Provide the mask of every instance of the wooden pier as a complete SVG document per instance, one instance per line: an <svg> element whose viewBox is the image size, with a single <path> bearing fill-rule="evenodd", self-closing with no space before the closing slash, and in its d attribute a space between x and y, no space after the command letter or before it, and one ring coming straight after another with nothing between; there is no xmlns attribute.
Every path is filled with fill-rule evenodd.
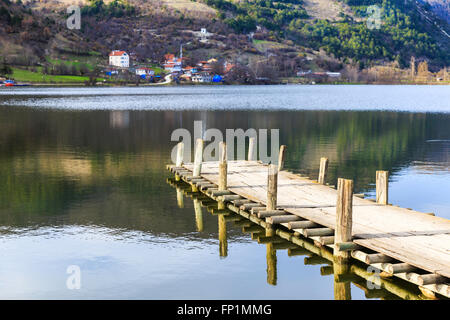
<svg viewBox="0 0 450 320"><path fill-rule="evenodd" d="M344 264L348 259L356 259L381 272L382 277L397 277L418 286L423 293L428 296L441 295L450 299L450 220L388 204L388 173L384 171L376 171L377 200L364 199L359 195L353 195L353 180L339 179L337 188L325 184L328 161L325 157L321 159L318 179L314 180L283 170L284 157L286 150L285 146L281 147L278 165L267 165L254 160L253 148L249 148L249 160L235 161L227 161L223 155L220 161L202 162L203 141L198 140L196 146L194 163L182 163L183 145L179 143L176 165L167 165L168 169L175 174L175 179L188 182L194 192L201 192L218 203L218 211L226 208L265 228L268 240L273 233L295 244L299 244L306 239L311 239L317 248L328 248L332 250L332 259ZM226 154L226 145L221 143L221 155Z"/></svg>

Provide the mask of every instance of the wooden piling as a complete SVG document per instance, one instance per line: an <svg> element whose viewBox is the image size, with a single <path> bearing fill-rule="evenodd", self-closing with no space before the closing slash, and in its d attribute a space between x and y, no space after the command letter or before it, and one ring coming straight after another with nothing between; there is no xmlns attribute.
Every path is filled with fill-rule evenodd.
<svg viewBox="0 0 450 320"><path fill-rule="evenodd" d="M276 165L270 164L268 169L267 198L267 210L276 210L277 204L277 191L278 173L278 169Z"/></svg>
<svg viewBox="0 0 450 320"><path fill-rule="evenodd" d="M225 142L220 142L221 158L219 164L219 178L218 191L222 191L227 189L227 166L226 153L227 151Z"/></svg>
<svg viewBox="0 0 450 320"><path fill-rule="evenodd" d="M325 184L328 167L328 158L324 157L323 156L320 160L320 166L319 170L318 183L321 184Z"/></svg>
<svg viewBox="0 0 450 320"><path fill-rule="evenodd" d="M247 156L248 161L253 161L257 160L256 153L256 144L255 142L256 138L254 137L250 137L249 140L249 145L248 154L248 158Z"/></svg>
<svg viewBox="0 0 450 320"><path fill-rule="evenodd" d="M352 239L352 211L353 189L353 180L338 178L338 194L336 208L336 219L335 240L335 244L346 242L350 242ZM339 260L346 260L350 258L350 253L346 251L339 251L335 246L334 251L335 257Z"/></svg>
<svg viewBox="0 0 450 320"><path fill-rule="evenodd" d="M279 171L283 170L284 166L285 157L286 149L287 148L286 145L281 145L280 148L279 152L278 165L278 171Z"/></svg>
<svg viewBox="0 0 450 320"><path fill-rule="evenodd" d="M204 141L201 139L197 139L195 152L194 163L193 173L193 177L199 177L201 173L201 169L203 157L203 149Z"/></svg>
<svg viewBox="0 0 450 320"><path fill-rule="evenodd" d="M388 171L376 171L376 201L377 203L387 205L388 203Z"/></svg>
<svg viewBox="0 0 450 320"><path fill-rule="evenodd" d="M181 167L183 163L184 151L184 144L183 142L179 142L177 145L177 154L176 163L176 167Z"/></svg>
<svg viewBox="0 0 450 320"><path fill-rule="evenodd" d="M219 163L219 176L218 191L222 191L222 192L227 190L227 152L226 143L224 142L220 142L219 147L219 158L220 156ZM218 205L219 209L223 209L225 208L224 201L218 201Z"/></svg>

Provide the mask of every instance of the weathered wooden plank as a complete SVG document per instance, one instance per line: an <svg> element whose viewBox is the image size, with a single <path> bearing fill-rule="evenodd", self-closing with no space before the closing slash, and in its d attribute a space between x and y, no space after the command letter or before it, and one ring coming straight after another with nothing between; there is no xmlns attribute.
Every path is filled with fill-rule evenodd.
<svg viewBox="0 0 450 320"><path fill-rule="evenodd" d="M370 200L353 197L353 226L352 235L355 243L427 271L445 276L450 278L450 254L449 250L450 236L450 220L428 215L415 211L392 206L380 205ZM284 209L288 213L293 214L323 226L334 229L336 222L336 206L337 191L325 185L320 185L300 176L281 170L278 177L278 189L277 206ZM254 206L266 205L267 189L267 166L254 161L229 161L228 189L248 200L259 203ZM202 177L213 183L218 184L218 162L203 162ZM185 168L192 169L192 164L184 164Z"/></svg>

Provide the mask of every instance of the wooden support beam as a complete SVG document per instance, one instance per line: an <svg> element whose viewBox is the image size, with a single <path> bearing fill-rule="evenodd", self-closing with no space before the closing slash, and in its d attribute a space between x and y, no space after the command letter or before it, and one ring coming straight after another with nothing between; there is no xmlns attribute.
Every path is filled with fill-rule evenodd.
<svg viewBox="0 0 450 320"><path fill-rule="evenodd" d="M262 206L258 206L260 207L252 207L250 210L251 213L253 214L257 214L261 211L267 210L266 209L266 207Z"/></svg>
<svg viewBox="0 0 450 320"><path fill-rule="evenodd" d="M321 184L325 184L327 174L328 166L328 158L322 157L320 160L320 166L319 170L318 183Z"/></svg>
<svg viewBox="0 0 450 320"><path fill-rule="evenodd" d="M300 221L290 222L288 224L288 228L292 230L293 229L302 229L311 228L320 227L320 225L308 220L304 221Z"/></svg>
<svg viewBox="0 0 450 320"><path fill-rule="evenodd" d="M242 197L238 195L223 195L218 197L218 199L221 201L228 201L226 202L230 201L235 200L243 198Z"/></svg>
<svg viewBox="0 0 450 320"><path fill-rule="evenodd" d="M325 245L334 244L334 235L332 236L321 236L319 237L319 241L321 245Z"/></svg>
<svg viewBox="0 0 450 320"><path fill-rule="evenodd" d="M388 171L376 171L376 201L377 203L387 205L388 203Z"/></svg>
<svg viewBox="0 0 450 320"><path fill-rule="evenodd" d="M255 140L257 139L255 137L251 137L250 136L249 141L248 157L247 160L249 161L253 161L257 160L257 153Z"/></svg>
<svg viewBox="0 0 450 320"><path fill-rule="evenodd" d="M270 224L277 224L284 223L292 221L297 221L301 219L301 218L295 215L289 214L291 215L274 216L268 217L266 218L266 222Z"/></svg>
<svg viewBox="0 0 450 320"><path fill-rule="evenodd" d="M396 263L394 264L388 263L384 264L383 265L383 269L387 272L391 274L407 272L412 272L416 270L417 270L417 268L409 264L405 263Z"/></svg>
<svg viewBox="0 0 450 320"><path fill-rule="evenodd" d="M330 236L335 234L334 230L330 228L315 228L311 229L305 229L303 230L303 234L305 237L320 236Z"/></svg>
<svg viewBox="0 0 450 320"><path fill-rule="evenodd" d="M449 280L447 278L433 273L427 274L422 274L422 275L412 272L406 274L406 278L410 281L417 284L422 286L425 285L435 284L444 283Z"/></svg>
<svg viewBox="0 0 450 320"><path fill-rule="evenodd" d="M193 176L196 177L200 176L201 172L201 168L203 159L203 149L204 141L201 139L197 139L195 153L194 161Z"/></svg>
<svg viewBox="0 0 450 320"><path fill-rule="evenodd" d="M181 167L183 163L184 151L184 144L183 142L179 142L177 145L177 152L176 163L176 167Z"/></svg>
<svg viewBox="0 0 450 320"><path fill-rule="evenodd" d="M362 247L361 246L353 242L343 242L341 243L335 243L334 248L339 251L347 251L358 250Z"/></svg>
<svg viewBox="0 0 450 320"><path fill-rule="evenodd" d="M226 190L211 190L213 191L209 192L211 195L216 197L226 195L231 195L232 193L230 191Z"/></svg>
<svg viewBox="0 0 450 320"><path fill-rule="evenodd" d="M237 206L239 206L245 204L252 203L252 201L247 199L240 199L232 201L233 204Z"/></svg>
<svg viewBox="0 0 450 320"><path fill-rule="evenodd" d="M335 242L336 243L348 242L352 240L352 211L353 189L353 180L338 178L338 194L336 208L336 219ZM348 260L350 257L350 253L346 251L338 251L335 247L334 251L334 255L340 260Z"/></svg>
<svg viewBox="0 0 450 320"><path fill-rule="evenodd" d="M260 207L261 205L262 204L251 202L253 203L246 203L240 206L240 209L243 210L248 210L254 207Z"/></svg>
<svg viewBox="0 0 450 320"><path fill-rule="evenodd" d="M365 263L369 264L378 263L384 263L389 262L393 260L392 258L383 254L376 253L374 254L367 254L365 258Z"/></svg>
<svg viewBox="0 0 450 320"><path fill-rule="evenodd" d="M270 164L268 168L267 199L267 210L276 210L277 204L277 191L278 173L278 169L276 165Z"/></svg>
<svg viewBox="0 0 450 320"><path fill-rule="evenodd" d="M208 184L201 184L199 187L200 190L204 191L209 188L211 188L218 189L215 187L218 187L214 184L210 184L212 183Z"/></svg>
<svg viewBox="0 0 450 320"><path fill-rule="evenodd" d="M264 218L272 216L275 216L286 215L286 212L282 210L263 210L258 212L258 218Z"/></svg>
<svg viewBox="0 0 450 320"><path fill-rule="evenodd" d="M280 148L279 152L278 167L278 171L279 171L283 170L284 166L286 150L286 145L281 145Z"/></svg>

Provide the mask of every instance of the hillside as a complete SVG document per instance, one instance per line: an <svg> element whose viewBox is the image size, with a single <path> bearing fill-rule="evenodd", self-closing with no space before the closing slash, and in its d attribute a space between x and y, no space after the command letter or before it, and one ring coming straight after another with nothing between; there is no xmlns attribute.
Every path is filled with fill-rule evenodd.
<svg viewBox="0 0 450 320"><path fill-rule="evenodd" d="M430 8L419 3L393 0L377 0L382 11L380 29L369 29L367 22L367 6L375 1L357 0L282 0L275 2L259 0L251 1L201 0L160 0L156 1L134 0L85 0L82 4L82 30L69 30L65 25L67 0L18 1L0 0L0 55L11 65L34 71L69 74L86 75L107 63L107 53L114 49L121 49L134 54L135 63L162 64L164 54L179 52L179 46L183 43L184 55L190 63L211 58L243 64L249 67L261 77L293 77L298 70L339 71L350 74L379 66L389 66L394 63L396 67L408 68L411 57L415 57L417 62L426 61L430 70L437 71L450 64L450 30L448 24L433 13ZM205 39L200 36L200 28L206 28L210 35Z"/></svg>
<svg viewBox="0 0 450 320"><path fill-rule="evenodd" d="M432 11L438 16L450 23L450 0L424 0L423 3L425 4L429 4Z"/></svg>

